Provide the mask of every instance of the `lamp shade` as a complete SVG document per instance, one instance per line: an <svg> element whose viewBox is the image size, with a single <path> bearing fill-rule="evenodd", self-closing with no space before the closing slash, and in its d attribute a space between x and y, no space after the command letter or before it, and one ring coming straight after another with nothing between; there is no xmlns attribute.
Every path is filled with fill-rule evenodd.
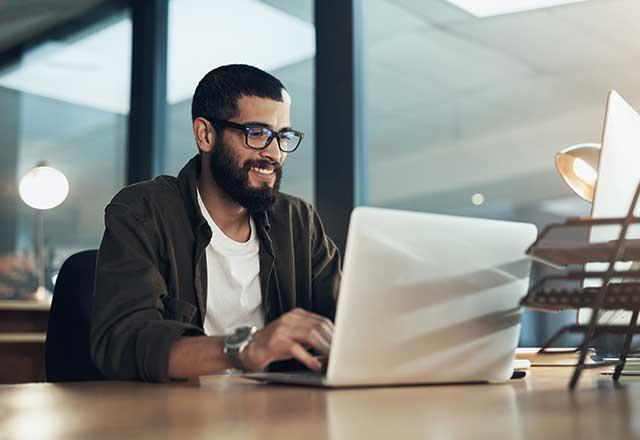
<svg viewBox="0 0 640 440"><path fill-rule="evenodd" d="M40 164L27 172L21 179L19 185L19 193L22 200L28 205L33 208L41 210L46 210L51 209L61 204L66 198L69 192L69 184L67 179L62 172L49 166Z"/></svg>
<svg viewBox="0 0 640 440"><path fill-rule="evenodd" d="M590 203L593 201L595 186L598 174L597 174L600 152L600 144L592 143L584 143L565 148L555 155L555 162L558 172L570 188L583 199Z"/></svg>

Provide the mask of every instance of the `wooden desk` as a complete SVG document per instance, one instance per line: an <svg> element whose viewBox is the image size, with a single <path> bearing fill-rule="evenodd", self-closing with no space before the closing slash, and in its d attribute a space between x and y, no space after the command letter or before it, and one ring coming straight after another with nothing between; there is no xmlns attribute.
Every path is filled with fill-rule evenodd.
<svg viewBox="0 0 640 440"><path fill-rule="evenodd" d="M640 437L640 388L633 383L616 389L608 377L600 376L597 371L586 371L576 392L566 390L572 369L565 367L537 367L529 370L528 377L501 385L464 385L328 390L266 385L227 376L207 376L193 382L158 384L114 382L64 384L33 384L0 386L0 439L44 438L111 439L119 438L162 439L323 439L347 439L372 438L397 440L415 438L458 439L605 439L636 438Z"/></svg>
<svg viewBox="0 0 640 440"><path fill-rule="evenodd" d="M50 303L46 302L21 300L0 300L0 383L19 383L39 381L45 380L44 353L45 342L49 315Z"/></svg>

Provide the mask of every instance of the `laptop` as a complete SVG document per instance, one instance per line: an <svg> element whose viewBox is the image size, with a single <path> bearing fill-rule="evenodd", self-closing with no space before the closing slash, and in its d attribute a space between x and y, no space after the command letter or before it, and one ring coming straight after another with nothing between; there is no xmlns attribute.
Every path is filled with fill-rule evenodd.
<svg viewBox="0 0 640 440"><path fill-rule="evenodd" d="M536 226L530 224L365 207L357 207L351 215L333 338L326 373L249 373L243 377L267 382L332 387L374 386L474 382L504 382L512 376L515 350L518 342L522 313L519 302L528 288L530 262L523 254L537 236Z"/></svg>

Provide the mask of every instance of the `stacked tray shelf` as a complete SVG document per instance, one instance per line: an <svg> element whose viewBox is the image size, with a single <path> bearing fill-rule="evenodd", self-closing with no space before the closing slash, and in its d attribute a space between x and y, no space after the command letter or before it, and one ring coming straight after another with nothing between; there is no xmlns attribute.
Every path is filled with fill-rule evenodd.
<svg viewBox="0 0 640 440"><path fill-rule="evenodd" d="M545 227L536 240L527 251L527 255L532 259L557 268L566 268L563 274L544 277L532 286L525 297L521 300L521 305L537 310L548 311L588 308L592 311L589 325L575 325L564 327L542 348L541 352L566 331L584 333L584 340L580 348L581 356L569 386L572 390L576 385L583 368L588 368L584 361L589 347L595 335L599 335L606 332L626 334L623 352L617 362L613 380L618 380L630 348L632 336L637 333L640 327L636 325L640 308L640 269L637 262L640 262L640 239L627 238L629 229L633 224L640 224L640 218L634 215L640 196L640 185L638 185L626 217L597 219L589 218L570 219L563 223L553 224ZM618 226L620 230L617 239L602 243L570 242L551 238L554 232L569 228L582 230L587 233L594 227L607 227ZM599 325L598 320L599 312L607 310L626 310L632 312L628 325ZM587 263L605 263L603 271L584 270ZM617 263L632 263L630 270L620 271ZM582 267L578 270L568 270L575 267ZM587 286L595 284L599 287ZM589 283L582 282L589 279Z"/></svg>
<svg viewBox="0 0 640 440"><path fill-rule="evenodd" d="M529 293L521 302L522 305L532 308L549 311L558 311L564 309L570 309L589 308L594 307L598 295L600 291L600 287L590 287L579 289L557 288L545 288ZM640 308L640 283L623 283L619 284L610 284L602 305L600 310L625 310L632 311Z"/></svg>
<svg viewBox="0 0 640 440"><path fill-rule="evenodd" d="M548 239L551 233L563 228L589 228L595 226L621 225L625 222L631 224L640 222L640 217L601 219L586 218L569 220L565 223L548 225L541 233L536 241L527 251L527 255L532 259L557 268L572 266L582 266L588 263L607 263L609 270L599 272L582 270L568 271L561 275L546 276L533 285L520 303L524 306L543 310L556 311L564 309L592 307L596 306L596 299L602 288L606 288L606 295L601 304L600 310L616 310L620 309L631 310L640 309L640 270L616 271L613 263L620 262L640 261L640 239L621 239L598 243L579 243ZM586 279L599 279L603 287L580 287L568 288L560 285L568 281L582 281Z"/></svg>

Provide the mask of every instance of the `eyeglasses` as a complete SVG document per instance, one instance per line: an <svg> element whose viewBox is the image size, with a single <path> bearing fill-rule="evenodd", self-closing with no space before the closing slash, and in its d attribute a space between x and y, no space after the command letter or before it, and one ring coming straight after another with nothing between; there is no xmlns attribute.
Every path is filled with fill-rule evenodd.
<svg viewBox="0 0 640 440"><path fill-rule="evenodd" d="M278 132L272 130L266 127L260 125L244 124L240 124L230 121L212 118L208 120L214 125L230 128L243 131L245 135L245 142L248 147L257 150L261 150L267 148L271 143L275 137L279 148L282 152L290 153L296 150L300 144L304 136L302 132L290 129L285 129Z"/></svg>

